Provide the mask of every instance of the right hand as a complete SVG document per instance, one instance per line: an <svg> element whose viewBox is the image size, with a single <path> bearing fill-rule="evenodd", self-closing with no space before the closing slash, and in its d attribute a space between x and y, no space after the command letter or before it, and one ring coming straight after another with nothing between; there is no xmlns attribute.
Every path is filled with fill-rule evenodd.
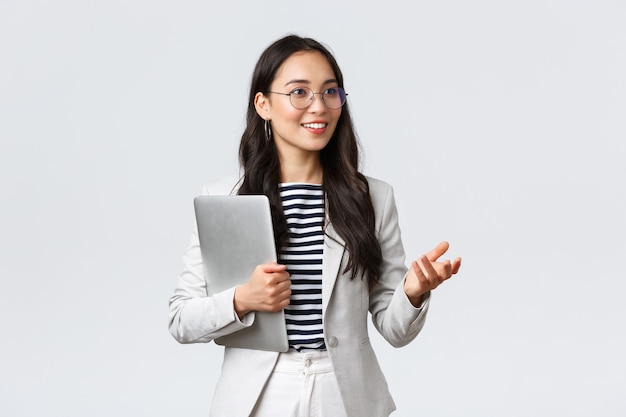
<svg viewBox="0 0 626 417"><path fill-rule="evenodd" d="M273 262L265 264L258 265L254 270L247 283L236 287L234 298L234 307L236 312L240 318L249 312L253 311L272 312L277 312L289 305L291 292L291 284L289 274L286 270L286 265L281 265Z"/></svg>

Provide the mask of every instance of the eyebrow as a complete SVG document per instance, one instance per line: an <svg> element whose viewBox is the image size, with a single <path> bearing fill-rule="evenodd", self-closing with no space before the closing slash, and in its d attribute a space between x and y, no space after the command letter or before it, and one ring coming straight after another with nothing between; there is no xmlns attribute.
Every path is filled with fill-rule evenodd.
<svg viewBox="0 0 626 417"><path fill-rule="evenodd" d="M288 81L285 85L286 86L287 86L291 84L303 84L310 85L311 81L303 79L296 79ZM335 83L339 84L337 80L333 78L334 79L329 79L323 82L322 85L333 84L331 83Z"/></svg>

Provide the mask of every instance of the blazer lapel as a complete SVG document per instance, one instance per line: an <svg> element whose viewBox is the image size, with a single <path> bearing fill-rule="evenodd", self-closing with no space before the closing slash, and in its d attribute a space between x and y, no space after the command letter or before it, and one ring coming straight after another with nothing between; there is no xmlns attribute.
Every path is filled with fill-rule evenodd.
<svg viewBox="0 0 626 417"><path fill-rule="evenodd" d="M345 249L345 243L341 237L337 234L332 226L332 224L328 223L325 230L323 259L322 270L322 309L324 316L326 311L335 283L340 272L341 263Z"/></svg>

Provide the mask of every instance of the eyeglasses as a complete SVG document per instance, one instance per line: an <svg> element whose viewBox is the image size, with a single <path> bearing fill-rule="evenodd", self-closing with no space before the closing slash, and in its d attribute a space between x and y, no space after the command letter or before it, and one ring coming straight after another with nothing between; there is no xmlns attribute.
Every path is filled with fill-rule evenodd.
<svg viewBox="0 0 626 417"><path fill-rule="evenodd" d="M294 89L289 93L283 93L271 91L267 91L270 93L288 96L293 107L300 110L308 108L312 103L316 94L321 95L322 100L326 107L330 109L339 109L345 104L347 95L349 95L340 87L336 87L328 88L320 93L316 93L307 87L299 87Z"/></svg>

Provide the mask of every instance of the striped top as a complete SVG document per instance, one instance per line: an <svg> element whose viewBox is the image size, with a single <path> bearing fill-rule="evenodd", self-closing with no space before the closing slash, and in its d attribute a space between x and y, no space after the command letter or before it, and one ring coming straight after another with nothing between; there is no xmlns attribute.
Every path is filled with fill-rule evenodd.
<svg viewBox="0 0 626 417"><path fill-rule="evenodd" d="M289 239L286 244L279 252L279 263L286 264L291 280L291 292L290 305L284 309L290 347L300 351L304 349L325 349L322 319L322 261L324 241L324 205L322 185L294 183L280 184L280 193L284 211L287 222Z"/></svg>

